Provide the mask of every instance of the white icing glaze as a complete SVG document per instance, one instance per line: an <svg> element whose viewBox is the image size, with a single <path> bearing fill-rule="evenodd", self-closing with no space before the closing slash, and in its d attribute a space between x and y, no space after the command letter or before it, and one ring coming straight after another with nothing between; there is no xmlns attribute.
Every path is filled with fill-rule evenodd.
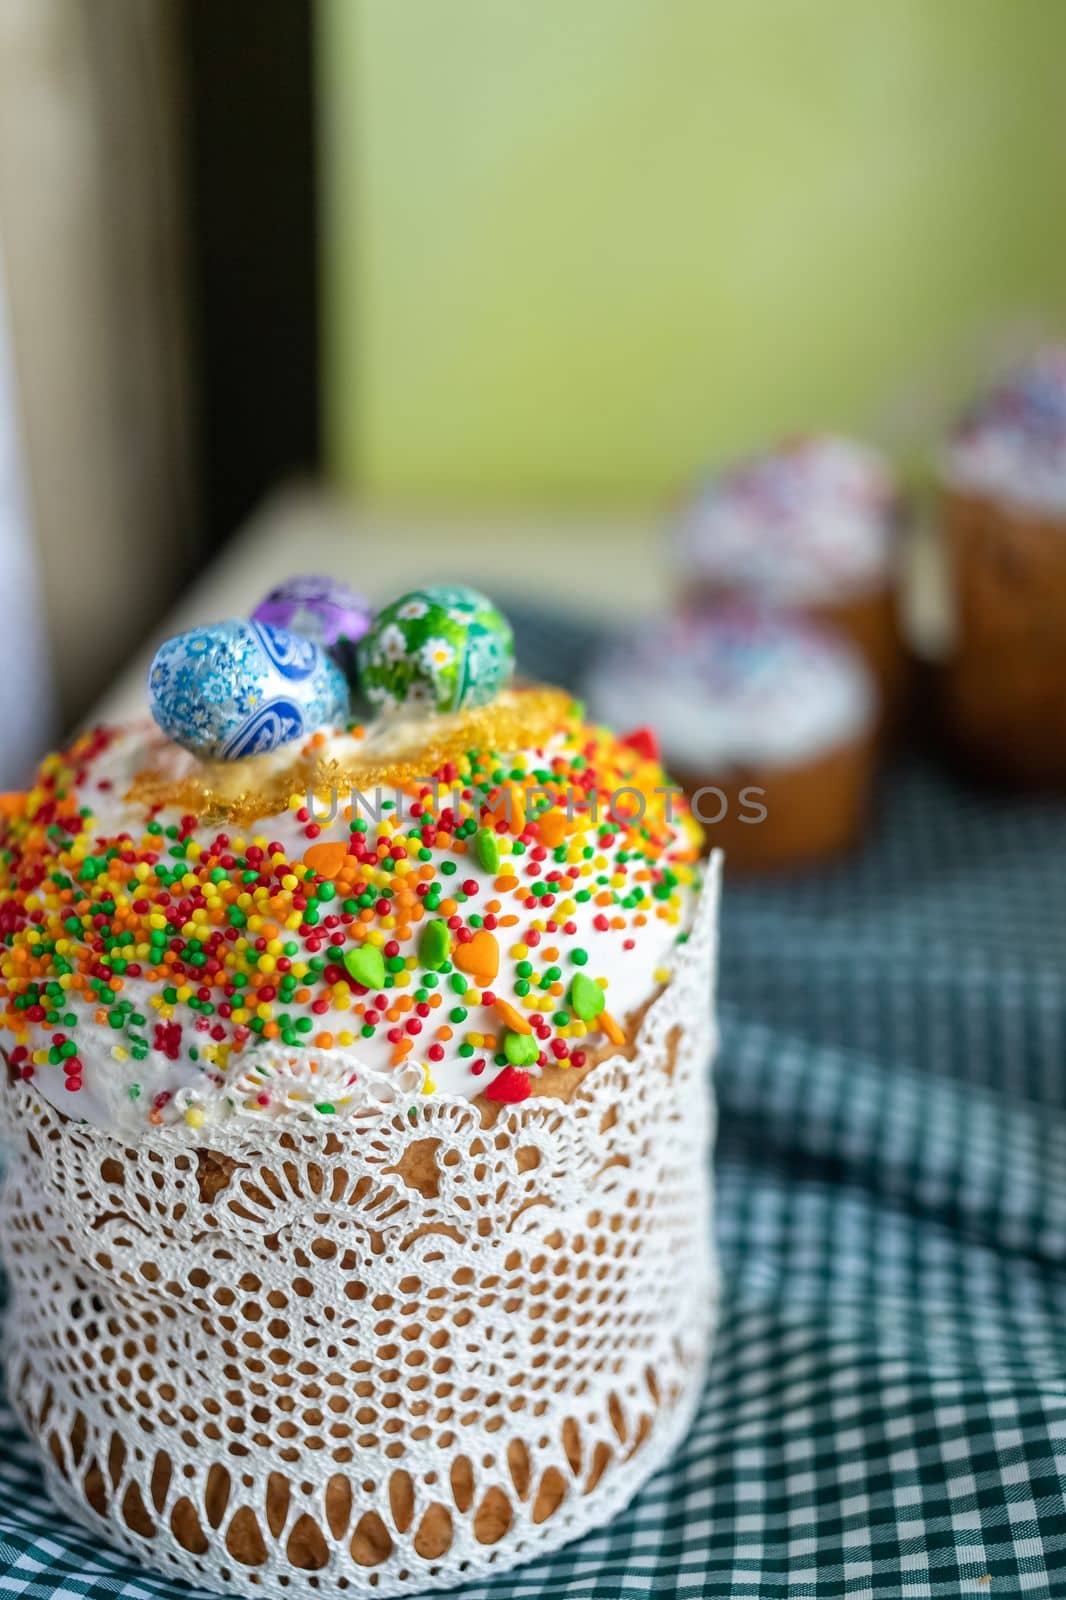
<svg viewBox="0 0 1066 1600"><path fill-rule="evenodd" d="M673 617L605 650L585 682L590 711L607 722L651 726L660 739L665 767L689 774L727 775L736 767L800 765L867 732L875 713L875 689L861 658L845 640L793 617L723 604L695 618Z"/></svg>
<svg viewBox="0 0 1066 1600"><path fill-rule="evenodd" d="M895 489L889 466L877 452L854 441L834 436L803 437L740 464L706 482L683 509L674 533L674 558L684 581L753 595L773 604L802 606L843 600L878 589L892 580L895 540Z"/></svg>
<svg viewBox="0 0 1066 1600"><path fill-rule="evenodd" d="M1047 348L1012 372L975 405L958 426L941 456L940 469L946 482L957 489L1059 516L1066 514L1066 345Z"/></svg>

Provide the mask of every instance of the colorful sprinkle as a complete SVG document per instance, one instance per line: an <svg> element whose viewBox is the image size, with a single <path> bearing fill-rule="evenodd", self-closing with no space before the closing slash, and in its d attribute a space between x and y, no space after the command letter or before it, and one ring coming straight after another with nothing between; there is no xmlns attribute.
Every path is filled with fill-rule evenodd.
<svg viewBox="0 0 1066 1600"><path fill-rule="evenodd" d="M451 939L447 923L439 919L435 919L426 924L419 942L419 960L424 967L431 971L438 971L448 959L451 951Z"/></svg>
<svg viewBox="0 0 1066 1600"><path fill-rule="evenodd" d="M342 1116L364 1070L402 1073L404 1094L464 1091L509 1104L534 1092L537 1063L569 1070L586 1066L596 1032L613 1044L626 1037L615 964L632 962L641 986L662 977L698 880L698 832L678 799L667 813L659 768L562 707L554 736L519 753L480 742L458 747L426 775L420 762L375 819L356 806L316 820L300 784L243 823L209 821L213 805L175 804L162 783L151 798L124 788L145 759L139 730L95 730L42 764L30 793L0 804L0 1019L13 1072L74 1094L114 1073L114 1098L156 1126L179 1123L196 1132L231 1106L266 1116L298 1104L306 1115ZM635 784L648 801L639 822L611 820L609 795ZM309 759L333 760L333 748L316 732L305 747ZM604 988L582 969L611 971L614 1015L607 1013ZM556 834L544 819L569 817L581 822ZM297 1097L289 1101L279 1075L296 1075ZM337 735L354 749L364 734ZM647 958L649 931L659 955Z"/></svg>
<svg viewBox="0 0 1066 1600"><path fill-rule="evenodd" d="M455 965L464 973L472 977L479 986L483 987L494 980L499 969L500 952L498 941L491 932L479 931L468 942L458 946L454 955Z"/></svg>
<svg viewBox="0 0 1066 1600"><path fill-rule="evenodd" d="M528 1098L531 1092L531 1082L529 1074L519 1068L507 1065L486 1088L484 1092L487 1099L500 1104L511 1104L518 1103Z"/></svg>
<svg viewBox="0 0 1066 1600"><path fill-rule="evenodd" d="M539 1055L538 1044L529 1031L520 1032L507 1030L503 1042L503 1051L509 1064L516 1067L526 1066L536 1063Z"/></svg>
<svg viewBox="0 0 1066 1600"><path fill-rule="evenodd" d="M586 1022L594 1021L603 1012L606 1004L604 992L600 985L579 972L572 978L570 988L570 1003L577 1016Z"/></svg>
<svg viewBox="0 0 1066 1600"><path fill-rule="evenodd" d="M344 956L344 966L353 981L369 989L380 989L384 985L386 978L385 960L380 949L374 946L364 946L346 952Z"/></svg>

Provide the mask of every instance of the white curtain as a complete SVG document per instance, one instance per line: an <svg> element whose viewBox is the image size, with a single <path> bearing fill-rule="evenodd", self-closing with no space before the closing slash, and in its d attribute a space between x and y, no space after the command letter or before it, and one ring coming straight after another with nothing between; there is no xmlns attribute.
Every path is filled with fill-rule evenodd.
<svg viewBox="0 0 1066 1600"><path fill-rule="evenodd" d="M36 760L55 738L56 717L50 654L46 641L43 608L23 474L3 272L0 260L0 789L9 790L26 786Z"/></svg>

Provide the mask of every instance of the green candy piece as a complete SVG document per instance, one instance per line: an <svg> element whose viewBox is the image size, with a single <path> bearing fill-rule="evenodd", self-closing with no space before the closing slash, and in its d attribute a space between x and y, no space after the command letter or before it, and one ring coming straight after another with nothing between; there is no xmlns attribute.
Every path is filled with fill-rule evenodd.
<svg viewBox="0 0 1066 1600"><path fill-rule="evenodd" d="M430 586L406 594L381 610L358 646L359 679L362 690L378 712L448 712L487 704L510 682L515 664L511 625L487 597L472 589L452 586Z"/></svg>
<svg viewBox="0 0 1066 1600"><path fill-rule="evenodd" d="M486 826L478 830L475 839L475 851L479 864L485 871L493 873L499 871L500 861L500 852L498 840L494 829Z"/></svg>
<svg viewBox="0 0 1066 1600"><path fill-rule="evenodd" d="M439 919L429 921L423 930L419 943L419 960L422 966L432 971L439 970L449 958L451 947L451 936L446 922Z"/></svg>
<svg viewBox="0 0 1066 1600"><path fill-rule="evenodd" d="M353 980L369 989L380 989L384 985L386 974L385 960L380 949L375 946L364 945L344 953L344 965L349 975Z"/></svg>
<svg viewBox="0 0 1066 1600"><path fill-rule="evenodd" d="M539 1049L536 1041L532 1035L519 1033L508 1029L504 1034L503 1049L507 1062L513 1066L525 1066L537 1062Z"/></svg>
<svg viewBox="0 0 1066 1600"><path fill-rule="evenodd" d="M599 984L580 972L574 975L570 987L570 1002L573 1010L582 1021L589 1022L593 1020L604 1010L606 1002L603 990Z"/></svg>

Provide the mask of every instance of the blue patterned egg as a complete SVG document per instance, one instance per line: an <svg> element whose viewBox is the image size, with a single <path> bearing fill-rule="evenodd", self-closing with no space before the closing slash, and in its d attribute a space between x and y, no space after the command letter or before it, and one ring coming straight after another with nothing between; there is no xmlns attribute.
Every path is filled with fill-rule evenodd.
<svg viewBox="0 0 1066 1600"><path fill-rule="evenodd" d="M169 737L202 758L232 760L270 752L321 727L345 722L349 708L348 686L338 666L316 643L295 633L255 621L233 620L194 629L166 641L158 650L149 673L149 703L156 722Z"/></svg>

